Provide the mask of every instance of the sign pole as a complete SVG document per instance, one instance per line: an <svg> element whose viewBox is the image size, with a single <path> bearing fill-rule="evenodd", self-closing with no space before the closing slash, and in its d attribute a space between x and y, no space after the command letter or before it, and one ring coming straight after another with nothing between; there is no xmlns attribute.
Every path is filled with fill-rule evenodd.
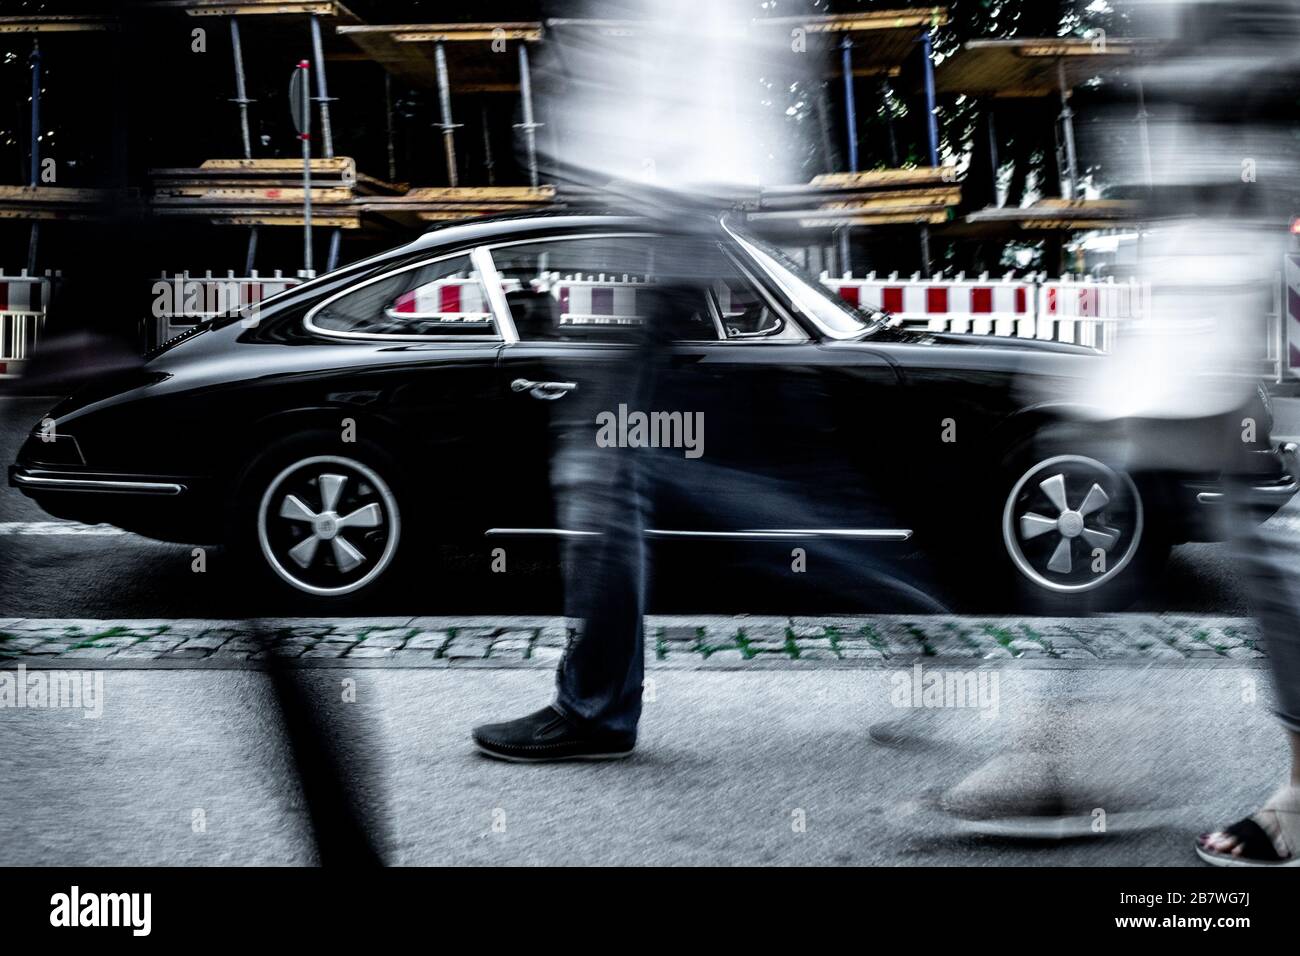
<svg viewBox="0 0 1300 956"><path fill-rule="evenodd" d="M303 276L308 279L314 276L311 233L312 223L311 198L311 144L310 140L311 120L309 75L309 62L305 59L300 61L292 76L290 87L290 106L295 126L302 144L303 166L304 265Z"/></svg>

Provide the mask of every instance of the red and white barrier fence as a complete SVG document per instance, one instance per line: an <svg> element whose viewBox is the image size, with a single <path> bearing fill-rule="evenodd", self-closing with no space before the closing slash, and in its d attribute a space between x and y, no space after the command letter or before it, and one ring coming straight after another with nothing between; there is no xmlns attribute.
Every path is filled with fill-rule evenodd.
<svg viewBox="0 0 1300 956"><path fill-rule="evenodd" d="M434 322L459 324L488 322L492 318L485 291L476 277L453 276L439 279L402 294L395 300L391 311L399 316L429 320ZM509 283L503 283L503 289L509 292Z"/></svg>
<svg viewBox="0 0 1300 956"><path fill-rule="evenodd" d="M1060 280L1039 282L1037 311L1040 331L1051 330L1050 337L1060 341L1090 346L1105 351L1113 347L1118 323L1142 319L1148 312L1147 296L1142 286L1135 279L1124 282L1075 281L1068 276Z"/></svg>
<svg viewBox="0 0 1300 956"><path fill-rule="evenodd" d="M50 299L52 284L61 274L49 270L39 276L29 276L24 268L19 275L11 276L0 270L0 377L12 376L19 373L37 339L43 330L47 305Z"/></svg>
<svg viewBox="0 0 1300 956"><path fill-rule="evenodd" d="M1147 299L1136 280L1122 282L1064 278L1051 280L1031 274L1018 278L1010 273L997 280L985 274L971 280L959 274L955 279L889 276L880 278L873 273L858 279L849 274L835 279L823 273L821 280L852 305L884 309L905 327L927 330L1035 338L1087 345L1105 350L1113 345L1117 323L1143 318Z"/></svg>
<svg viewBox="0 0 1300 956"><path fill-rule="evenodd" d="M1279 353L1285 351L1285 355L1279 355L1279 359L1292 378L1300 378L1300 253L1288 253L1285 257L1284 268L1285 302L1279 304L1279 320L1285 332L1279 337Z"/></svg>
<svg viewBox="0 0 1300 956"><path fill-rule="evenodd" d="M549 290L559 303L561 325L576 325L590 324L611 325L626 324L633 325L641 321L636 305L637 290L648 287L653 283L644 277L629 275L594 275L572 274L561 276L553 274L533 284L540 292L541 284L549 284Z"/></svg>
<svg viewBox="0 0 1300 956"><path fill-rule="evenodd" d="M909 278L900 278L896 273L884 278L872 274L856 279L849 274L836 279L823 274L820 280L851 305L878 308L890 313L905 327L937 331L1033 337L1034 297L1032 279L1016 279L1011 275L993 280L986 274L972 281L960 275L953 279L933 278L924 280L918 273Z"/></svg>
<svg viewBox="0 0 1300 956"><path fill-rule="evenodd" d="M255 271L249 276L237 276L230 270L225 277L214 277L210 270L202 276L191 275L188 271L171 275L164 272L152 287L151 321L146 333L146 341L150 347L156 347L207 319L241 310L254 315L261 302L305 280L285 275L277 269L271 276L261 276Z"/></svg>
<svg viewBox="0 0 1300 956"><path fill-rule="evenodd" d="M866 275L832 277L823 273L820 280L853 306L880 308L891 313L900 325L916 329L1044 339L1081 344L1105 350L1112 346L1120 323L1142 320L1150 310L1146 292L1136 281L1121 282L1071 278L1049 279L1042 275L933 278ZM277 271L270 275L163 274L153 285L154 304L147 332L148 345L156 346L210 317L257 306L260 302L304 280ZM547 291L559 302L562 324L631 324L638 321L636 293L653 282L644 276L561 274L551 272L531 281L534 291ZM16 374L43 329L52 283L60 273L6 275L0 269L0 376ZM1267 344L1266 364L1273 378L1300 378L1300 254L1287 254ZM392 310L452 322L481 321L491 313L478 281L453 275L400 296ZM724 284L718 294L724 313L730 307ZM503 284L507 293L521 288L518 280L510 279Z"/></svg>

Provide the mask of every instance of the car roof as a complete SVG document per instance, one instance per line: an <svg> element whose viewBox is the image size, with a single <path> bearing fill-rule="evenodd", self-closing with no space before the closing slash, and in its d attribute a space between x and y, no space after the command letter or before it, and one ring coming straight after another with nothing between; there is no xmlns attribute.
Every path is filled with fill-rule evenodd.
<svg viewBox="0 0 1300 956"><path fill-rule="evenodd" d="M478 219L430 229L403 248L403 252L416 252L448 246L473 244L567 232L603 231L611 229L656 232L670 232L681 225L652 217L610 213L543 212L514 214ZM717 229L717 219L711 219L711 227Z"/></svg>

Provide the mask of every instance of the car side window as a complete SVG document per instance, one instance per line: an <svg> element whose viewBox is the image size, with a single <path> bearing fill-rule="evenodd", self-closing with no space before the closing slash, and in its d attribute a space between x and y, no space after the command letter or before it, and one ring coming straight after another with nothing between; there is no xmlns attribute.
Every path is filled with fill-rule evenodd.
<svg viewBox="0 0 1300 956"><path fill-rule="evenodd" d="M634 343L645 334L652 312L660 333L675 341L719 338L707 297L707 284L675 275L675 270L665 267L673 256L656 237L578 237L498 247L491 250L494 263L502 278L506 300L521 341L546 341Z"/></svg>
<svg viewBox="0 0 1300 956"><path fill-rule="evenodd" d="M308 315L308 323L321 332L374 336L428 336L497 335L495 324L483 282L469 255L461 255L429 263L367 281L324 303Z"/></svg>

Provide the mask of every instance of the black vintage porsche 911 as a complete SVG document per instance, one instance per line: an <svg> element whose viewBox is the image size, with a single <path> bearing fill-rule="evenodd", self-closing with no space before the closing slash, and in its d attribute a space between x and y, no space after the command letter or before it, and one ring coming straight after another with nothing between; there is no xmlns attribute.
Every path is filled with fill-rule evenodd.
<svg viewBox="0 0 1300 956"><path fill-rule="evenodd" d="M882 314L850 307L766 244L723 217L686 239L657 223L626 216L552 214L485 220L435 230L400 248L305 283L261 304L257 312L202 323L152 353L140 367L93 384L60 403L27 439L9 480L54 516L112 525L170 542L229 544L270 587L336 606L386 585L405 555L428 556L431 543L577 534L558 518L547 468L560 409L571 409L569 427L596 430L592 410L617 411L608 395L590 394L602 368L643 331L643 302L690 241L691 278L674 275L679 310L666 334L666 395L703 426L698 454L677 453L670 478L684 493L656 508L646 536L658 539L858 543L877 562L919 552L977 593L1009 593L1025 607L1073 612L1124 603L1176 542L1222 538L1229 488L1253 520L1263 520L1297 491L1281 449L1270 442L1266 394L1230 415L1193 421L1097 421L1061 395L1099 356L1087 348L1044 341L904 331ZM1250 417L1259 429L1243 441L1240 420Z"/></svg>

